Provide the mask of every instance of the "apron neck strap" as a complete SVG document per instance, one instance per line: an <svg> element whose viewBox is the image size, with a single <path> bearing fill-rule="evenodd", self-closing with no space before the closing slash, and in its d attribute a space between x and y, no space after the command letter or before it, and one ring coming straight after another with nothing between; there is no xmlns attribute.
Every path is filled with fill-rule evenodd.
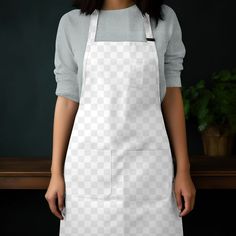
<svg viewBox="0 0 236 236"><path fill-rule="evenodd" d="M88 36L88 42L94 42L95 40L97 29L97 25L99 13L99 10L95 9L92 13L90 17L91 17L90 22L90 24ZM153 35L151 26L150 17L148 13L145 13L145 14L141 16L143 16L143 21L145 32L146 38L153 38Z"/></svg>
<svg viewBox="0 0 236 236"><path fill-rule="evenodd" d="M148 13L144 13L146 14L143 16L144 29L145 29L146 38L153 38L153 34L151 26L150 17Z"/></svg>

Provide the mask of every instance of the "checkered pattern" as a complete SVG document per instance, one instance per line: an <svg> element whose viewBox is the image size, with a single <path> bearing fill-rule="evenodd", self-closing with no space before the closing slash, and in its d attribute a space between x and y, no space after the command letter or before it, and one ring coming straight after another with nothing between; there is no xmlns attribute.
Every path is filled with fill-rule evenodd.
<svg viewBox="0 0 236 236"><path fill-rule="evenodd" d="M82 95L80 99L80 106L75 118L75 122L71 136L71 149L76 150L85 148L100 149L110 149L112 144L112 149L117 149L127 145L129 149L137 148L150 149L168 148L169 144L158 97L157 73L158 69L154 47L154 43L150 44L143 42L138 42L135 52L134 46L134 42L121 42L118 44L115 42L97 42L90 46L90 50L87 57L89 58L86 63L86 74L85 81L82 88ZM106 54L108 51L112 52L111 57ZM144 55L141 61L140 54ZM109 66L109 61L113 63ZM122 50L125 53L121 54ZM116 68L118 64L120 67Z"/></svg>
<svg viewBox="0 0 236 236"><path fill-rule="evenodd" d="M111 200L107 201L86 199L72 198L70 196L66 198L66 205L67 205L65 217L60 223L60 235L67 236L85 236L83 235L95 236L99 235L104 236L109 236L113 235L118 236L138 236L136 235L145 236L171 236L182 235L182 219L178 216L178 212L172 203L175 197L171 195L163 201L156 201L141 203L137 201L123 201Z"/></svg>
<svg viewBox="0 0 236 236"><path fill-rule="evenodd" d="M85 149L80 149L79 152L73 153L71 157L67 157L73 159L65 162L65 172L64 170L65 177L65 181L70 184L67 185L66 192L68 195L77 196L100 198L103 198L111 194L111 150ZM73 158L76 156L77 158Z"/></svg>
<svg viewBox="0 0 236 236"><path fill-rule="evenodd" d="M131 236L138 236L136 235L145 236L170 236L183 235L182 223L182 219L178 216L178 212L175 207L173 203L175 201L173 193L161 201L149 201L145 203L141 203L137 201L133 201L125 202L124 207L124 235Z"/></svg>
<svg viewBox="0 0 236 236"><path fill-rule="evenodd" d="M158 149L160 150L136 150L128 151L125 157L124 162L124 198L130 201L141 202L147 202L151 201L160 202L168 198L170 193L172 189L172 184L173 168L171 157L168 150Z"/></svg>
<svg viewBox="0 0 236 236"><path fill-rule="evenodd" d="M178 211L173 191L173 166L170 146L161 110L159 91L158 59L154 42L94 42L97 22L97 14L92 14L87 48L84 59L84 77L79 109L76 115L67 151L64 172L66 188L66 206L63 212L65 217L60 226L60 236L173 236L183 236L182 220L178 215ZM151 35L149 18L143 18L147 37Z"/></svg>

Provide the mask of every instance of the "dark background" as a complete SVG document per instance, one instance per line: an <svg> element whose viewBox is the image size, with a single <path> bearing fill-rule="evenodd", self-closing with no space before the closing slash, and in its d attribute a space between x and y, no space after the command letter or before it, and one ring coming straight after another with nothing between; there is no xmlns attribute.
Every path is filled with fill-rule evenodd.
<svg viewBox="0 0 236 236"><path fill-rule="evenodd" d="M72 9L70 1L60 0L54 1L40 0L0 1L0 50L1 54L0 61L1 74L0 87L0 104L1 108L0 123L0 157L30 157L35 158L40 157L51 158L52 134L54 108L56 99L55 92L56 85L53 72L54 66L54 49L57 26L61 15ZM236 34L235 27L236 23L235 12L236 5L234 0L217 1L213 0L194 0L190 1L184 0L170 0L165 2L174 9L176 13L182 28L183 41L186 47L186 56L184 62L184 69L182 73L182 85L191 85L201 79L208 81L211 74L216 71L223 69L229 69L235 66L236 43ZM21 235L46 235L58 235L59 220L50 213L44 195L45 191L0 190L0 236ZM185 236L205 235L222 236L231 236L236 235L235 224L229 214L235 215L236 207L234 201L236 194L234 190L198 190L195 209L188 216L184 217L184 224ZM187 122L187 132L189 155L203 154L202 142L195 123Z"/></svg>

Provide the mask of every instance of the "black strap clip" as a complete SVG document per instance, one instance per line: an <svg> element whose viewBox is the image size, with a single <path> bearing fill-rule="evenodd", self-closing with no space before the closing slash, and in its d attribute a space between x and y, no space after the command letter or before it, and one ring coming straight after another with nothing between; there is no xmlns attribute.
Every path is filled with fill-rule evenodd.
<svg viewBox="0 0 236 236"><path fill-rule="evenodd" d="M155 38L146 38L147 41L155 41Z"/></svg>

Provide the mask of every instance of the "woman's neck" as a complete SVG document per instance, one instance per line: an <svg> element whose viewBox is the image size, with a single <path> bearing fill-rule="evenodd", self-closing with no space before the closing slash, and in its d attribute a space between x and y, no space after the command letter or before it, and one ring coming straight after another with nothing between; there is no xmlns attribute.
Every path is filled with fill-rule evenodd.
<svg viewBox="0 0 236 236"><path fill-rule="evenodd" d="M134 5L134 1L132 0L104 0L104 4L103 5L102 10L115 10L129 7L133 5Z"/></svg>

